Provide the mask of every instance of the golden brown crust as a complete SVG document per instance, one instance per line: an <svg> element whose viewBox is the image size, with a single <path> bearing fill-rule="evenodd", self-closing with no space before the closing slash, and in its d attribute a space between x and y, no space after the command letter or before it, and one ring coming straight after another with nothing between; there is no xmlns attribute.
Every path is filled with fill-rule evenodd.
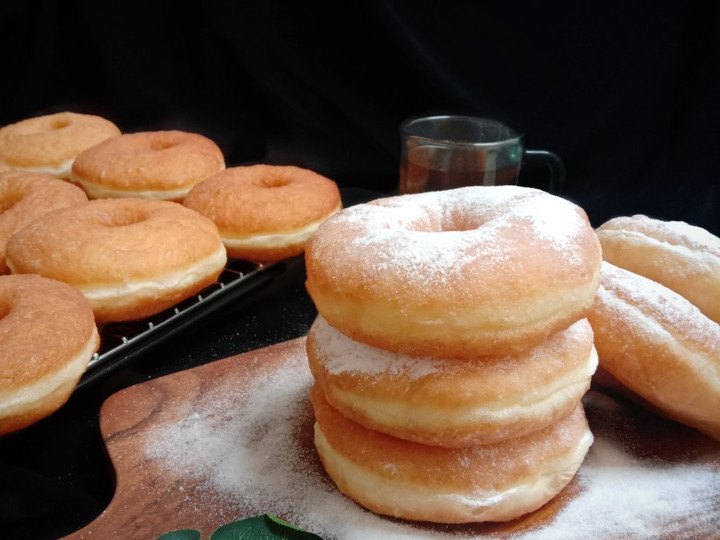
<svg viewBox="0 0 720 540"><path fill-rule="evenodd" d="M224 241L230 257L254 260L275 260L301 254L307 239L322 222L341 208L342 204L338 187L335 182L310 170L292 166L253 165L230 168L216 174L195 186L182 203L212 219L217 224Z"/></svg>
<svg viewBox="0 0 720 540"><path fill-rule="evenodd" d="M34 275L0 276L0 387L0 433L19 429L34 422L56 410L66 401L99 345L99 339L91 307L85 297L75 288L60 282Z"/></svg>
<svg viewBox="0 0 720 540"><path fill-rule="evenodd" d="M604 259L610 263L658 282L688 299L710 318L720 324L720 238L701 228L684 222L660 220L641 215L615 217L597 228L597 233L602 246Z"/></svg>
<svg viewBox="0 0 720 540"><path fill-rule="evenodd" d="M715 438L720 438L720 325L709 319L687 300L671 290L653 281L605 262L603 266L601 286L592 309L588 316L593 328L601 367L633 392L669 417L698 429Z"/></svg>
<svg viewBox="0 0 720 540"><path fill-rule="evenodd" d="M142 317L159 311L193 294L216 279L226 263L225 251L216 227L210 220L194 211L174 202L126 198L95 200L73 207L56 211L35 221L11 237L7 247L8 266L16 273L35 273L69 283L81 289L90 300L99 321L118 320Z"/></svg>
<svg viewBox="0 0 720 540"><path fill-rule="evenodd" d="M214 141L199 134L174 130L128 133L111 138L81 153L72 166L72 180L82 186L92 198L119 197L144 197L180 201L195 184L224 169L225 165L223 153Z"/></svg>
<svg viewBox="0 0 720 540"><path fill-rule="evenodd" d="M318 386L311 389L311 399L323 441L316 438L316 445L326 470L340 490L360 504L377 513L406 519L449 523L509 520L536 509L556 495L570 480L577 470L592 440L582 407L579 403L570 415L546 428L527 435L488 445L454 449L418 444L368 429L346 418L329 405ZM335 459L336 454L348 462L349 466ZM370 491L368 486L385 488ZM427 501L437 501L428 508Z"/></svg>
<svg viewBox="0 0 720 540"><path fill-rule="evenodd" d="M415 355L457 357L504 353L533 347L586 315L598 286L601 257L600 243L583 210L572 203L537 190L512 186L468 188L387 198L348 208L324 222L306 245L307 288L318 310L330 324L353 339L384 349Z"/></svg>
<svg viewBox="0 0 720 540"><path fill-rule="evenodd" d="M109 120L98 116L71 112L62 112L25 119L0 128L0 154L11 168L31 169L38 168L57 168L72 160L84 150L106 139L120 134L119 128Z"/></svg>
<svg viewBox="0 0 720 540"><path fill-rule="evenodd" d="M568 415L575 408L590 385L590 380L597 364L591 327L586 320L581 320L568 329L555 335L542 345L517 355L481 356L466 360L409 357L377 349L352 341L333 329L319 316L308 333L306 345L311 372L332 406L345 416L369 428L420 443L450 447L464 447L495 442L511 437L517 437L545 427Z"/></svg>
<svg viewBox="0 0 720 540"><path fill-rule="evenodd" d="M7 274L9 270L5 262L5 252L7 243L11 235L41 216L53 210L87 202L87 197L81 188L50 176L37 173L29 173L17 171L2 171L0 175L0 274Z"/></svg>

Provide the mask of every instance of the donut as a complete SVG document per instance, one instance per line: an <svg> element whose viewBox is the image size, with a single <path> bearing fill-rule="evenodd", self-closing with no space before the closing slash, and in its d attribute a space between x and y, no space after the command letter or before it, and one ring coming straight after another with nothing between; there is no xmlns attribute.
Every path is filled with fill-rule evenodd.
<svg viewBox="0 0 720 540"><path fill-rule="evenodd" d="M91 199L128 197L180 201L196 183L223 169L225 165L223 153L215 142L199 134L173 130L129 133L113 137L80 153L72 167L71 180L81 186L88 194Z"/></svg>
<svg viewBox="0 0 720 540"><path fill-rule="evenodd" d="M419 443L449 447L464 447L496 442L507 438L521 436L554 423L574 410L589 387L597 362L591 327L585 318L536 347L517 355L481 356L464 361L453 359L417 358L390 352L353 341L328 325L319 315L309 330L306 342L309 365L315 381L323 391L329 403L343 415L368 428Z"/></svg>
<svg viewBox="0 0 720 540"><path fill-rule="evenodd" d="M602 267L601 284L594 304L588 316L594 332L600 367L633 393L668 417L695 428L720 441L720 325L710 319L688 300L666 287L647 278L605 262Z"/></svg>
<svg viewBox="0 0 720 540"><path fill-rule="evenodd" d="M119 135L121 130L112 122L99 116L72 112L62 112L25 119L0 128L0 155L10 169L42 173L63 179L69 179L72 164L79 153L109 138Z"/></svg>
<svg viewBox="0 0 720 540"><path fill-rule="evenodd" d="M533 347L586 315L598 286L602 258L599 241L583 210L571 202L536 189L516 186L478 186L442 191L388 197L349 207L324 222L306 244L306 287L319 313L336 329L354 340L380 348L413 356L459 358L513 353Z"/></svg>
<svg viewBox="0 0 720 540"><path fill-rule="evenodd" d="M100 343L98 332L89 303L79 291L64 283L34 275L0 275L0 379L0 435L21 429L53 413L66 402Z"/></svg>
<svg viewBox="0 0 720 540"><path fill-rule="evenodd" d="M80 289L89 300L98 322L122 321L143 318L157 313L191 296L216 281L226 262L226 255L216 226L208 219L176 202L129 198L92 200L84 204L58 210L36 220L12 236L7 244L7 263L13 273L34 273L66 282Z"/></svg>
<svg viewBox="0 0 720 540"><path fill-rule="evenodd" d="M6 274L10 272L5 262L5 253L8 240L12 234L39 217L53 210L87 202L87 197L82 189L67 182L50 176L38 173L29 173L9 170L0 172L0 274Z"/></svg>
<svg viewBox="0 0 720 540"><path fill-rule="evenodd" d="M648 278L662 284L688 299L710 318L720 324L720 239L705 229L680 221L665 221L642 215L614 217L596 229L601 243L604 260L612 264Z"/></svg>
<svg viewBox="0 0 720 540"><path fill-rule="evenodd" d="M341 209L342 205L339 190L335 182L312 171L294 166L276 166L260 164L230 168L214 175L193 188L183 202L187 206L194 209L212 219L219 229L229 257L259 261L277 260L302 254L307 240L323 221Z"/></svg>
<svg viewBox="0 0 720 540"><path fill-rule="evenodd" d="M327 473L340 491L365 508L379 514L408 520L445 523L462 523L511 520L539 508L553 498L567 485L579 468L593 440L581 405L577 405L573 412L556 423L527 435L492 444L463 448L449 448L420 444L368 429L342 415L329 405L320 389L315 385L311 390L311 399L316 417L314 439L318 454Z"/></svg>

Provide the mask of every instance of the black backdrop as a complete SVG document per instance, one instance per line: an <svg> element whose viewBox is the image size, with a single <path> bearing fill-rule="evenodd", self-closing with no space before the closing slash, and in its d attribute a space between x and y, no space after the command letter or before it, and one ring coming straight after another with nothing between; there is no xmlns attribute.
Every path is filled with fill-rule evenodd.
<svg viewBox="0 0 720 540"><path fill-rule="evenodd" d="M308 166L341 184L390 192L396 188L399 150L398 125L406 117L433 112L455 112L500 118L525 133L527 147L553 150L565 160L569 177L564 195L584 206L595 226L614 215L640 213L699 224L719 234L717 167L720 81L720 4L714 1L608 0L603 2L411 1L355 1L334 3L212 0L197 3L138 1L119 2L32 0L2 3L0 34L3 49L0 92L0 124L59 110L97 113L112 119L124 131L182 129L206 134L222 147L229 165L257 162Z"/></svg>

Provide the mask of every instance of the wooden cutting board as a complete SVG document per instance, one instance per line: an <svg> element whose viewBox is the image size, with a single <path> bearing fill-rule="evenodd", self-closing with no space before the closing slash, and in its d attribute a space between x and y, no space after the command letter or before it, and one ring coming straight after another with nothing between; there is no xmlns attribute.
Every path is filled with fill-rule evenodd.
<svg viewBox="0 0 720 540"><path fill-rule="evenodd" d="M688 428L659 417L621 399L591 389L584 401L595 442L581 470L562 493L535 513L509 523L454 526L415 524L380 517L365 511L338 493L318 462L312 443L312 412L306 395L312 382L307 366L304 337L135 385L111 396L101 408L101 430L117 475L116 493L107 509L94 521L67 539L152 539L173 529L199 528L206 539L219 525L264 512L275 514L327 538L516 538L520 539L561 538L715 538L720 520L720 444Z"/></svg>

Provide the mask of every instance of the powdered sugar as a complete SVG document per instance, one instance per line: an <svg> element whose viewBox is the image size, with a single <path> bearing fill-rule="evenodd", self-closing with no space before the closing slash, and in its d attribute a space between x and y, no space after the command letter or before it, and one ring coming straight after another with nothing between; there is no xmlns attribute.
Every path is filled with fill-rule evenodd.
<svg viewBox="0 0 720 540"><path fill-rule="evenodd" d="M681 452L669 461L658 457L641 457L623 442L634 433L627 424L628 411L617 402L592 391L587 400L592 427L597 427L596 440L577 476L577 494L571 497L552 521L538 528L510 534L493 528L443 527L422 526L382 518L364 510L340 494L320 469L308 435L299 436L313 422L307 396L312 380L304 353L298 352L277 369L257 375L243 386L231 380L218 381L194 406L194 411L180 422L161 425L148 435L145 449L147 457L159 460L170 470L183 470L190 477L202 480L205 489L242 508L280 515L326 538L356 539L465 538L513 538L517 540L635 538L671 537L676 538L704 538L714 534L720 510L720 447L706 447L710 461L703 462L695 452ZM226 517L227 521L239 518L241 514Z"/></svg>
<svg viewBox="0 0 720 540"><path fill-rule="evenodd" d="M720 326L703 315L699 309L688 300L657 282L615 266L607 262L603 262L601 272L602 280L597 295L597 300L611 307L616 316L625 318L631 325L644 333L658 333L667 336L671 332L680 333L686 339L704 343L720 343ZM709 335L715 338L708 339Z"/></svg>
<svg viewBox="0 0 720 540"><path fill-rule="evenodd" d="M431 286L451 279L469 265L484 274L513 271L515 265L527 264L524 255L542 250L544 258L556 261L559 265L583 266L587 239L595 234L580 210L567 200L533 189L514 186L480 187L467 188L386 198L348 208L328 220L319 230L311 247L311 256L330 265L348 264L357 267L359 271L374 275L389 269L405 274L409 280L418 275Z"/></svg>
<svg viewBox="0 0 720 540"><path fill-rule="evenodd" d="M646 240L651 239L677 249L682 249L687 255L694 254L700 257L720 257L720 238L714 235L705 229L682 221L667 221L656 219L643 215L617 217L610 220L598 228L599 232L627 234L631 236L635 234L645 236Z"/></svg>
<svg viewBox="0 0 720 540"><path fill-rule="evenodd" d="M384 373L394 376L401 374L415 379L450 369L454 362L443 362L429 358L417 358L380 349L352 340L330 326L322 317L318 316L314 324L314 331L316 336L320 354L326 359L324 364L328 371L334 374L346 372L355 372L370 375L377 375Z"/></svg>

